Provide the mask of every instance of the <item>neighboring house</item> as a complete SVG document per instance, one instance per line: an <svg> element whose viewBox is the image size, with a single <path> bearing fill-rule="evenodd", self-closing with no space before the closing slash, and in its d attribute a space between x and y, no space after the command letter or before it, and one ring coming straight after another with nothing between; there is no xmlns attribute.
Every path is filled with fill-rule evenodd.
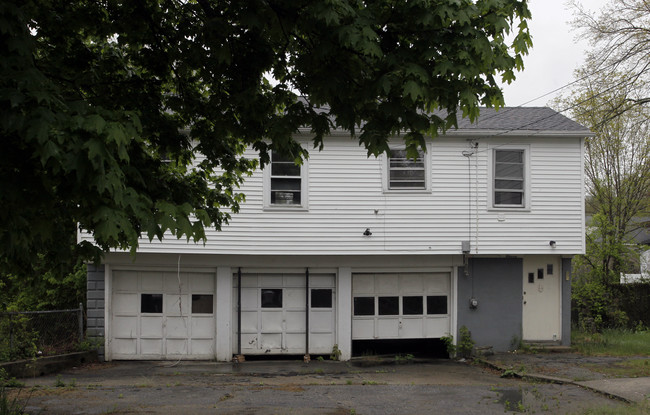
<svg viewBox="0 0 650 415"><path fill-rule="evenodd" d="M467 326L478 346L491 346L496 350L510 350L513 340L540 341L569 345L571 257L585 252L583 152L584 138L592 134L585 128L548 108L516 107L482 111L477 124L459 120L459 128L427 142L428 151L415 160L407 159L400 140L395 138L389 155L367 158L365 149L343 132L336 132L326 139L323 152L311 151L309 160L299 167L273 153L272 164L247 179L241 190L247 195L241 210L221 232L208 231L206 245L169 238L161 242L142 240L135 259L127 252L108 253L101 267L88 267L88 335L105 337L105 359L205 359L230 360L234 355L329 354L336 344L343 360L351 358L353 342L364 340L428 339L457 334L460 326ZM296 135L309 147L309 132Z"/></svg>
<svg viewBox="0 0 650 415"><path fill-rule="evenodd" d="M635 220L636 228L631 235L631 237L635 244L642 249L639 255L639 274L627 274L621 273L620 283L630 283L648 281L650 280L650 250L646 249L650 246L650 218L644 217Z"/></svg>

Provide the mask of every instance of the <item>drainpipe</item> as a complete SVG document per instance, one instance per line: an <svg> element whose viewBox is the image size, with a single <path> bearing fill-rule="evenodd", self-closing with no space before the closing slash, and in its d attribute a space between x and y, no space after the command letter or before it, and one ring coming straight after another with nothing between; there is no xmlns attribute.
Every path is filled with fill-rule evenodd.
<svg viewBox="0 0 650 415"><path fill-rule="evenodd" d="M237 355L241 357L241 341L242 335L241 337L242 332L241 327L241 294L242 290L241 287L242 283L241 272L241 267L239 267L237 275L238 277L238 308L237 306L238 312L237 318L238 324L238 349Z"/></svg>
<svg viewBox="0 0 650 415"><path fill-rule="evenodd" d="M306 292L305 290L306 296L306 335L305 333L306 339L306 356L309 356L309 334L310 330L309 319L309 308L310 304L309 297L309 270L310 269L306 268L306 282L305 287L306 285Z"/></svg>

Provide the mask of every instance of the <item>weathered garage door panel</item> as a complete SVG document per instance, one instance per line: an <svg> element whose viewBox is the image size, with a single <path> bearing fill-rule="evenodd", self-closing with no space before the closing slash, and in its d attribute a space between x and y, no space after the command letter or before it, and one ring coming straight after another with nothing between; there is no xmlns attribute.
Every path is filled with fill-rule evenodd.
<svg viewBox="0 0 650 415"><path fill-rule="evenodd" d="M241 293L241 354L306 354L306 276L304 270L294 273L244 273L241 277L242 284ZM329 301L310 304L309 315L309 353L330 353L335 342L335 274L313 274L309 276L310 295L315 290L326 290L330 297ZM237 324L237 301L233 301L233 325L235 332L233 339L233 349L237 350L238 345ZM238 299L238 277L235 273L233 283L233 298ZM318 296L324 294L319 291Z"/></svg>
<svg viewBox="0 0 650 415"><path fill-rule="evenodd" d="M141 359L190 358L209 359L215 356L216 323L215 318L215 274L198 272L188 273L115 270L112 276L112 307L110 348L113 359Z"/></svg>
<svg viewBox="0 0 650 415"><path fill-rule="evenodd" d="M450 321L451 273L353 273L352 283L353 287L353 319L352 336L353 340L416 338L437 338L450 334Z"/></svg>

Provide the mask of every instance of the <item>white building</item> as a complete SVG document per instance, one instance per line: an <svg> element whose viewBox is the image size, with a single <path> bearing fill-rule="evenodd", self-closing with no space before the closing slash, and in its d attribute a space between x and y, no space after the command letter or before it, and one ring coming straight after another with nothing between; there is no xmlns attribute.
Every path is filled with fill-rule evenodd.
<svg viewBox="0 0 650 415"><path fill-rule="evenodd" d="M222 232L208 232L206 245L168 238L162 242L142 240L135 260L127 253L118 252L107 254L101 267L89 267L88 292L88 334L105 337L105 359L205 359L230 360L234 354L329 354L336 344L343 360L351 358L354 341L371 340L428 339L457 334L460 326L468 326L477 345L506 351L513 339L570 343L570 258L585 250L583 140L591 132L549 108L502 108L498 113L485 109L476 125L460 120L458 129L427 142L427 151L416 161L406 159L399 140L394 141L390 155L369 158L357 141L342 133L326 138L324 151L310 153L309 161L299 168L275 155L270 166L248 178L242 188L247 200ZM309 134L296 136L308 146Z"/></svg>

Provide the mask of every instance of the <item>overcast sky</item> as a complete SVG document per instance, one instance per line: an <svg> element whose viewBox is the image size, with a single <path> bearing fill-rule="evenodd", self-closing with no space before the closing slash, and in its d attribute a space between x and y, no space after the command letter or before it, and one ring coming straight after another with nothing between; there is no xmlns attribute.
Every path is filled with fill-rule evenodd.
<svg viewBox="0 0 650 415"><path fill-rule="evenodd" d="M509 85L504 85L504 93L507 106L518 106L559 88L573 81L573 71L582 64L585 49L589 47L588 43L577 39L578 34L570 25L573 15L566 6L566 0L529 0L529 7L533 16L529 26L533 40L533 47L528 56L524 57L524 72L517 72L517 80ZM584 0L581 2L591 10L598 11L606 4L608 0ZM558 94L556 93L526 104L526 106L545 106Z"/></svg>

